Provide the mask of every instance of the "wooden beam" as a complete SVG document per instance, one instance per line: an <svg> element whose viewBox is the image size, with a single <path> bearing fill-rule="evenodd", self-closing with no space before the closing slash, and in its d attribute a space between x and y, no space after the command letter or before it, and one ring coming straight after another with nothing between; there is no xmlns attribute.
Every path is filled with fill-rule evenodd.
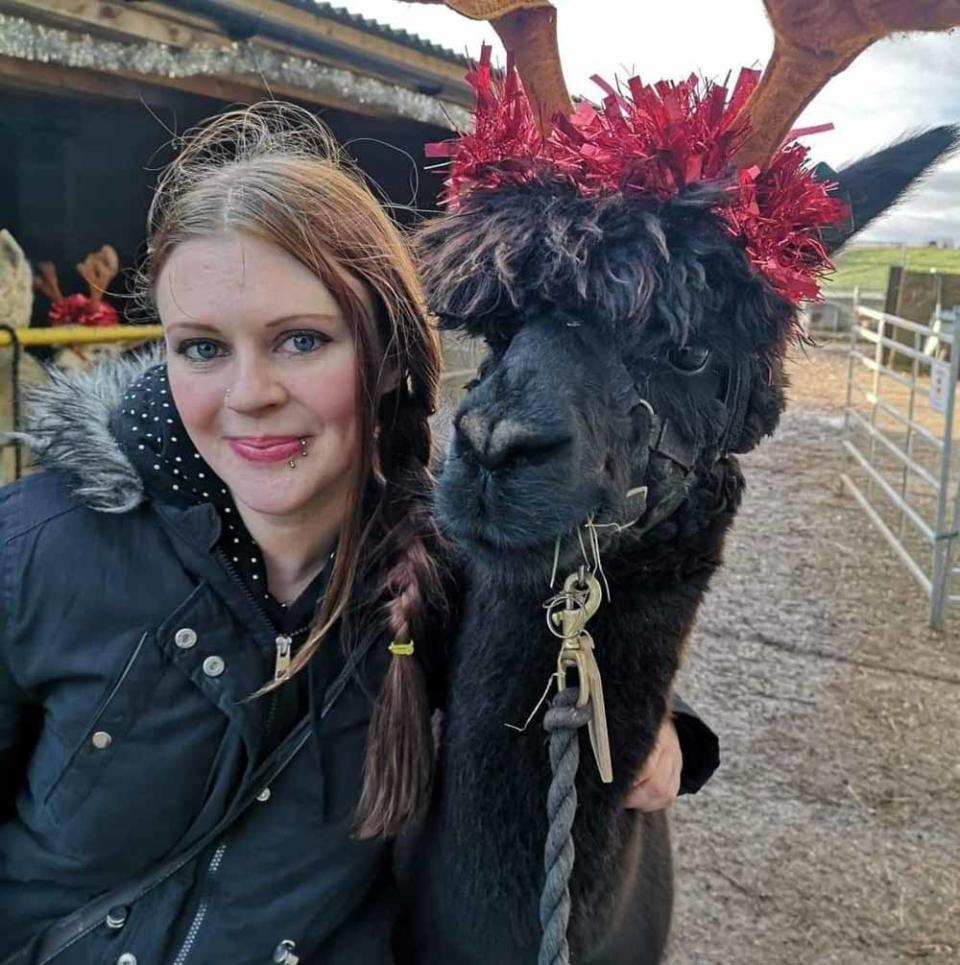
<svg viewBox="0 0 960 965"><path fill-rule="evenodd" d="M312 35L333 45L329 53L319 54L303 47L258 36L255 42L286 56L296 56L391 83L399 82L389 72L390 62L406 70L422 74L427 84L434 82L443 89L448 101L470 107L474 97L464 81L461 67L369 33L282 3L273 3L268 13L272 19L280 14L283 25L307 37ZM90 0L0 0L0 10L57 26L90 31L96 35L127 42L157 42L184 49L200 45L222 47L232 43L215 23L156 3L143 4L133 8L123 4ZM350 59L352 49L363 55L366 65L362 69ZM296 87L296 96L312 102L318 99ZM411 84L401 81L399 85L410 88ZM239 2L236 9L243 9L245 3ZM378 68L377 60L386 61Z"/></svg>
<svg viewBox="0 0 960 965"><path fill-rule="evenodd" d="M394 116L385 109L331 93L312 91L301 88L270 82L268 90L261 78L253 76L219 77L204 75L185 77L169 77L162 75L150 75L149 82L158 86L218 100L228 103L251 104L269 97L342 110L359 115L375 117ZM127 72L117 72L108 76L144 80L144 75ZM420 123L413 119L407 119L412 123Z"/></svg>
<svg viewBox="0 0 960 965"><path fill-rule="evenodd" d="M307 14L311 28L305 35L313 34L324 39L340 39L349 45L340 57L333 54L320 54L294 45L282 43L257 35L257 43L287 53L356 72L357 64L349 58L351 49L365 53L372 49L371 41L381 39L367 31L343 25L319 13ZM428 53L419 52L421 56L428 58L429 64L425 69L431 72L428 82L432 79L443 86L447 99L468 107L473 106L473 92L465 80L465 67ZM207 30L219 30L219 26L211 19L168 6L161 0L145 0L141 5L144 10L163 12L163 16L189 27ZM370 69L367 74L395 84L397 78ZM416 52L405 45L387 40L391 47L403 54ZM239 11L253 3L261 3L262 10L261 0L236 0L234 5ZM342 29L334 36L328 28L332 25ZM317 28L321 19L325 25L322 31ZM296 26L303 29L302 19ZM284 3L283 9L290 9ZM398 63L406 63L398 58Z"/></svg>
<svg viewBox="0 0 960 965"><path fill-rule="evenodd" d="M17 58L0 57L0 80L9 85L23 89L62 96L89 95L164 106L170 101L165 92L176 91L228 103L253 104L269 95L259 77L224 78L199 75L179 78L119 71L109 73L22 60ZM333 94L321 94L290 86L271 84L269 93L276 97L314 106L337 109L364 116L377 117L391 116L386 110Z"/></svg>
<svg viewBox="0 0 960 965"><path fill-rule="evenodd" d="M0 80L6 85L36 92L53 94L61 96L81 96L106 97L128 101L143 101L150 104L163 105L163 89L144 82L142 78L135 80L127 80L116 75L58 65L23 60L18 58L0 57Z"/></svg>
<svg viewBox="0 0 960 965"><path fill-rule="evenodd" d="M100 0L0 0L0 10L63 26L82 27L119 38L162 43L181 48L198 45L225 46L231 42L214 21L154 3L133 6ZM235 5L238 12L253 6L256 12L295 29L305 36L317 36L345 49L343 56L330 58L338 65L350 69L349 51L354 50L381 58L411 70L424 73L445 84L456 95L466 91L462 66L378 35L275 0L258 0L254 6L246 0L237 0ZM288 53L327 61L293 45L270 43Z"/></svg>
<svg viewBox="0 0 960 965"><path fill-rule="evenodd" d="M130 5L90 0L0 0L0 10L62 27L84 27L117 39L156 42L184 49L199 45L218 47L230 45L229 39L219 32L189 26Z"/></svg>

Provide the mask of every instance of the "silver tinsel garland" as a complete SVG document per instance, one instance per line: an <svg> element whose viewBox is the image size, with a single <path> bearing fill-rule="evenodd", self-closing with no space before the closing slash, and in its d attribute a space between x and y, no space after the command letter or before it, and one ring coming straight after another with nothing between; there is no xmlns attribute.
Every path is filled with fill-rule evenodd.
<svg viewBox="0 0 960 965"><path fill-rule="evenodd" d="M198 46L183 50L155 42L123 43L47 27L20 18L0 15L0 55L36 62L103 71L124 71L149 76L181 77L200 76L227 77L258 77L269 83L281 84L312 92L321 97L326 94L372 107L394 115L451 129L466 129L470 114L461 107L406 88L300 57L284 55L251 41L233 42L222 47Z"/></svg>

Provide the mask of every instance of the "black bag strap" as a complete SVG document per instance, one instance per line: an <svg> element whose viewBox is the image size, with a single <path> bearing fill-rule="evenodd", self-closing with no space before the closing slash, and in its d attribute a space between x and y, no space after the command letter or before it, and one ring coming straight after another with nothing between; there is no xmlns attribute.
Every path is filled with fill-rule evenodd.
<svg viewBox="0 0 960 965"><path fill-rule="evenodd" d="M106 920L110 911L116 907L132 905L196 858L231 827L256 800L259 794L286 768L308 741L312 730L312 713L308 713L256 770L219 822L185 849L160 862L138 878L92 900L67 916L55 922L25 946L3 961L0 965L45 965ZM376 638L372 635L346 662L337 678L326 688L320 714L321 720L327 714Z"/></svg>
<svg viewBox="0 0 960 965"><path fill-rule="evenodd" d="M185 849L154 866L145 874L106 894L99 896L50 926L27 946L4 961L2 965L45 965L106 920L112 908L133 904L193 860L228 830L256 799L258 794L278 776L308 741L311 731L311 721L307 715L256 771L245 791L237 797L228 811L215 826Z"/></svg>

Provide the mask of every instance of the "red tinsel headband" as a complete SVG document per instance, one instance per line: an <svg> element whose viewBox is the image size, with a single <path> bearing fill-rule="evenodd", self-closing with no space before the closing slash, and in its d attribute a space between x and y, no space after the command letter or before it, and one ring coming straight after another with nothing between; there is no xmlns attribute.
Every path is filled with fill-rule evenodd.
<svg viewBox="0 0 960 965"><path fill-rule="evenodd" d="M726 198L711 208L732 236L741 241L752 264L778 293L792 302L819 298L819 277L833 267L820 238L820 229L845 220L846 206L829 193L833 185L816 179L807 165L807 148L795 143L780 147L765 168L733 169L731 159L746 133L740 111L759 80L759 71L742 70L729 97L727 87L692 76L680 83L661 82L651 87L632 77L623 93L594 76L605 95L599 107L582 100L571 117L555 116L550 134L544 139L511 62L502 75L491 69L491 48L484 46L478 66L466 75L475 92L474 130L449 141L427 145L426 156L450 158L443 202L454 207L471 191L532 181L545 175L568 179L583 196L621 193L665 201L696 184L721 186ZM791 132L792 137L825 128Z"/></svg>

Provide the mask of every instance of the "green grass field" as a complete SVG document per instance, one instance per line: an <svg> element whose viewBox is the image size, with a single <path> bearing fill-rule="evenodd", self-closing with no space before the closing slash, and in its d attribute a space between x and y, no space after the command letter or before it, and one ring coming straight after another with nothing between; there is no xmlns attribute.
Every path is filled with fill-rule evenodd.
<svg viewBox="0 0 960 965"><path fill-rule="evenodd" d="M857 286L866 291L886 291L888 267L903 263L904 251L898 247L854 247L837 257L835 262L837 270L835 274L825 279L824 291L848 291ZM906 268L922 271L933 269L946 272L960 273L960 250L915 247L906 249Z"/></svg>

